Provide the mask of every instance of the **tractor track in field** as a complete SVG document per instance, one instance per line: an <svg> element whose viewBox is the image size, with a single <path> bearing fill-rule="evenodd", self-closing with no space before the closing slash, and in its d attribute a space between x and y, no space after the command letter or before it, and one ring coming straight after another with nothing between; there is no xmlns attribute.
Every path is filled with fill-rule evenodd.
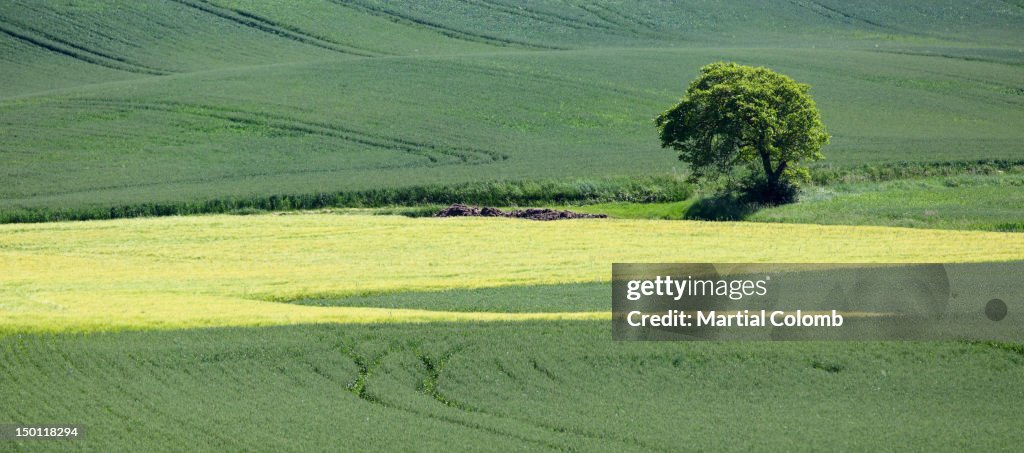
<svg viewBox="0 0 1024 453"><path fill-rule="evenodd" d="M663 98L642 90L625 88L606 83L601 83L590 80L585 81L573 79L569 77L552 74L543 74L519 68L487 66L469 62L464 59L449 59L447 60L422 60L416 63L423 66L430 66L441 69L447 69L458 68L461 73L474 73L501 78L521 78L547 84L556 84L568 87L579 87L584 83L588 89L599 90L633 98L641 96L653 99Z"/></svg>
<svg viewBox="0 0 1024 453"><path fill-rule="evenodd" d="M208 178L190 178L129 184L115 184L78 190L33 193L23 197L54 196L133 188L154 187L172 184L191 184L218 181L246 179L258 177L312 174L325 174L362 168L377 170L458 165L484 165L508 160L509 156L503 153L475 148L456 146L448 147L365 132L335 124L303 120L283 115L169 101L140 102L109 99L69 99L60 101L59 105L71 108L87 107L91 109L104 108L126 111L139 110L184 114L239 123L244 125L266 127L286 133L306 135L316 135L339 139L352 143L390 152L399 152L422 158L423 161L405 164L379 164L364 166L340 168L316 168L286 171L251 172L246 174L219 176Z"/></svg>
<svg viewBox="0 0 1024 453"><path fill-rule="evenodd" d="M386 401L369 392L367 388L368 381L375 368L380 365L384 358L395 351L389 349L372 357L367 357L361 354L353 347L342 344L341 349L346 356L355 363L359 370L357 377L346 386L347 390L366 402L388 409L407 413L419 417L424 417L446 423L511 439L517 441L555 450L565 450L562 446L553 444L514 433L458 418L441 415L402 406Z"/></svg>
<svg viewBox="0 0 1024 453"><path fill-rule="evenodd" d="M618 442L642 448L649 451L668 451L661 448L645 443L640 440L620 437L541 422L531 419L496 413L472 406L454 399L440 392L437 387L446 365L454 356L463 350L466 346L458 346L443 353L436 359L421 353L415 354L424 366L426 373L420 391L429 395L443 405L465 412L485 414L498 419L507 419L556 433L563 434L568 433L579 437L600 440ZM552 372L542 365L534 358L530 358L529 362L532 369L552 382L561 383L560 379ZM516 378L496 361L497 369L507 376L518 382Z"/></svg>
<svg viewBox="0 0 1024 453"><path fill-rule="evenodd" d="M564 50L568 48L514 40L486 34L461 30L432 21L394 10L357 1L330 0L332 3L368 14L384 18L393 22L428 30L451 38L505 47L509 46L548 50Z"/></svg>
<svg viewBox="0 0 1024 453"><path fill-rule="evenodd" d="M347 390L367 402L387 408L505 437L557 450L565 450L565 446L542 441L482 424L461 419L414 409L390 402L369 390L370 380L376 370L387 356L400 353L412 353L422 368L420 372L422 378L417 386L416 391L431 398L443 407L468 415L474 414L483 415L498 420L511 420L547 432L596 440L617 442L651 451L667 451L663 449L636 439L620 437L541 422L531 419L492 412L464 403L441 392L438 387L442 376L449 362L469 346L465 344L457 345L438 354L432 355L414 348L392 347L371 357L361 354L352 346L343 343L338 346L344 355L354 362L359 370L356 377L345 386ZM552 382L560 381L552 372L539 365L536 359L530 358L531 368ZM501 370L500 362L496 362L499 370L516 382L520 381L506 370Z"/></svg>
<svg viewBox="0 0 1024 453"><path fill-rule="evenodd" d="M149 67L106 52L88 48L43 32L31 29L29 31L21 30L4 18L0 17L0 32L28 45L47 51L59 54L86 63L126 72L158 76L171 74L172 71Z"/></svg>
<svg viewBox="0 0 1024 453"><path fill-rule="evenodd" d="M592 4L581 4L577 6L600 20L612 25L619 30L627 31L637 36L647 36L652 37L657 36L657 32L653 30L654 25L644 21L627 16L620 12L601 4L594 3ZM648 29L635 28L637 25L640 25Z"/></svg>
<svg viewBox="0 0 1024 453"><path fill-rule="evenodd" d="M62 27L85 29L89 33L93 34L111 42L116 42L128 47L140 48L141 46L136 42L103 32L97 27L83 27L79 22L80 17L67 12L39 2L31 1L29 2L17 1L19 7L29 10L38 15L49 15L59 19L62 23Z"/></svg>
<svg viewBox="0 0 1024 453"><path fill-rule="evenodd" d="M972 98L971 94L966 94L962 90L931 86L907 84L915 80L910 77L898 77L874 73L859 73L837 69L833 66L816 62L804 61L800 64L819 73L834 75L839 78L855 80L870 83L882 84L901 88L964 98ZM1024 95L1024 87L1015 87L994 82L987 82L921 68L916 66L913 70L935 75L972 82L980 86L997 87L995 91L1015 97L996 97L996 101L1015 106L1019 106L1021 101L1015 96ZM903 52L883 50L864 50L863 53L904 54ZM948 58L957 58L942 55L907 53L905 54L923 57ZM976 60L999 64L1007 64L988 60Z"/></svg>
<svg viewBox="0 0 1024 453"><path fill-rule="evenodd" d="M552 25L563 26L580 30L595 30L605 32L618 32L620 30L602 23L592 22L531 8L529 4L513 5L494 0L460 0L464 3L502 12L507 14L542 22Z"/></svg>
<svg viewBox="0 0 1024 453"><path fill-rule="evenodd" d="M492 151L466 147L444 147L412 140L384 136L330 123L303 120L282 115L262 112L251 112L199 104L193 104L170 101L136 102L107 99L78 99L62 101L69 104L79 104L91 107L104 106L129 110L138 109L192 115L229 121L254 126L268 127L283 132L332 137L375 148L402 152L424 158L432 164L443 163L441 159L450 158L464 164L496 162L509 159L507 155Z"/></svg>
<svg viewBox="0 0 1024 453"><path fill-rule="evenodd" d="M903 34L908 34L918 36L929 36L923 33L905 30L889 25L887 25L845 12L837 8L829 6L816 0L788 0L791 4L805 9L827 19L850 23L858 23L882 30L892 33Z"/></svg>
<svg viewBox="0 0 1024 453"><path fill-rule="evenodd" d="M357 47L304 31L298 28L265 18L256 14L239 9L222 7L203 0L171 0L174 2L223 19L245 27L301 43L344 54L363 57L370 57L386 55L385 53Z"/></svg>
<svg viewBox="0 0 1024 453"><path fill-rule="evenodd" d="M936 53L920 51L897 49L871 49L870 52L895 55L905 55L923 57L927 57L942 58L970 62L979 62L997 64L1011 66L1024 66L1024 61L1001 60L994 58L977 57L966 55L958 55L946 53Z"/></svg>

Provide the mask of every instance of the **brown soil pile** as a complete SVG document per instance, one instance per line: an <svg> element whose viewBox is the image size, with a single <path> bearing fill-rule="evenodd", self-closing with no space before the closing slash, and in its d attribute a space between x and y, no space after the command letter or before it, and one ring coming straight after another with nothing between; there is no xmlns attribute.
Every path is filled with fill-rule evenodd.
<svg viewBox="0 0 1024 453"><path fill-rule="evenodd" d="M530 208L506 212L494 207L485 207L481 208L459 204L454 204L437 213L434 217L455 217L466 216L499 217L519 218L544 221L551 220L593 218L607 218L606 214L590 214L559 210Z"/></svg>

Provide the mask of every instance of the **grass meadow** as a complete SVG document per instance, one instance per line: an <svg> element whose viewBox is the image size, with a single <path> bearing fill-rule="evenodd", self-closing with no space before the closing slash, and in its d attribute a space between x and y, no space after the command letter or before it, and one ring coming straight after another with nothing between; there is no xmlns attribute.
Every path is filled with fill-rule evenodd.
<svg viewBox="0 0 1024 453"><path fill-rule="evenodd" d="M624 201L612 201L567 207L582 212L607 214L611 217L623 219L672 219L734 220L804 224L873 225L913 228L1018 232L1024 231L1024 218L1019 207L1024 205L1024 180L1019 172L989 175L966 174L938 177L918 177L883 181L819 184L804 187L799 203L779 206L758 206L741 203L726 203L710 209L702 209L702 204L716 198L696 193L692 197L678 201L643 203ZM383 209L378 212L392 212L415 216L422 211L412 210L407 212Z"/></svg>

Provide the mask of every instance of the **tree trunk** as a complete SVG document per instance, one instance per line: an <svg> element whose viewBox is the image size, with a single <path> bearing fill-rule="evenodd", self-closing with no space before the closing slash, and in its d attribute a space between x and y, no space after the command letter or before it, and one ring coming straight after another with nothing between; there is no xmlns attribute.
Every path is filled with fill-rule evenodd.
<svg viewBox="0 0 1024 453"><path fill-rule="evenodd" d="M777 180L777 176L773 170L771 164L770 157L767 151L762 148L758 148L758 152L761 158L763 168L765 172L766 177L769 183L773 186Z"/></svg>
<svg viewBox="0 0 1024 453"><path fill-rule="evenodd" d="M781 178L781 176L785 170L787 166L787 162L783 161L780 162L773 175L772 179L776 185Z"/></svg>

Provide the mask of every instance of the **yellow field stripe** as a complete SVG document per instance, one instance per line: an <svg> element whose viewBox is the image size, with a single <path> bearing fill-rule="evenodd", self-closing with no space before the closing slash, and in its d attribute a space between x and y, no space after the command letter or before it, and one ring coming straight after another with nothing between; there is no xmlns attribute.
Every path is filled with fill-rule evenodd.
<svg viewBox="0 0 1024 453"><path fill-rule="evenodd" d="M412 219L396 216L310 215L200 216L0 226L0 328L59 330L282 324L312 322L366 322L408 320L488 319L488 314L301 306L268 302L306 297L556 283L609 281L612 262L968 262L1024 259L1024 234L903 229L899 228L641 220L585 220L550 222L482 218ZM504 315L512 319L546 314Z"/></svg>

